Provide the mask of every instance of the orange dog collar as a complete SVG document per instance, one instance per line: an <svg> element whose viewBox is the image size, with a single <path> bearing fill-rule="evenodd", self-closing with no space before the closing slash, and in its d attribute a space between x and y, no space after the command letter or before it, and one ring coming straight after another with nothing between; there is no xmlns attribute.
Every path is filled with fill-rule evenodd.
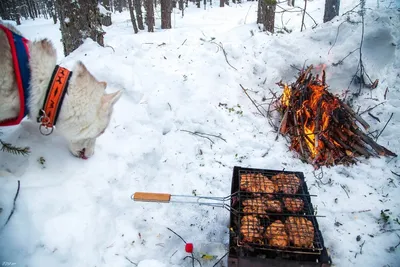
<svg viewBox="0 0 400 267"><path fill-rule="evenodd" d="M45 135L48 135L52 133L53 129L56 124L63 100L66 93L70 77L71 79L72 72L65 68L56 65L50 81L49 86L47 90L45 100L42 108L39 113L38 122L41 122L40 128L40 132Z"/></svg>

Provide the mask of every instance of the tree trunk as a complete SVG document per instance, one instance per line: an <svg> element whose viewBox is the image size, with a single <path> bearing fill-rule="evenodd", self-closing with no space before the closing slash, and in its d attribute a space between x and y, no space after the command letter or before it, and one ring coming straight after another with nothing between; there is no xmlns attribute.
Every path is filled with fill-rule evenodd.
<svg viewBox="0 0 400 267"><path fill-rule="evenodd" d="M294 6L295 2L295 0L287 0L287 5L290 6Z"/></svg>
<svg viewBox="0 0 400 267"><path fill-rule="evenodd" d="M272 33L274 32L275 12L277 1L275 0L259 0L259 5L257 22L263 24L263 31L268 31Z"/></svg>
<svg viewBox="0 0 400 267"><path fill-rule="evenodd" d="M329 21L333 19L334 17L339 15L340 0L325 0L325 9L323 21L324 23Z"/></svg>
<svg viewBox="0 0 400 267"><path fill-rule="evenodd" d="M62 35L62 40L64 48L64 55L66 56L79 47L83 43L86 38L90 38L102 46L104 46L104 32L102 29L100 21L100 13L97 4L97 0L76 0L72 1L56 0L56 6L60 21L60 27Z"/></svg>
<svg viewBox="0 0 400 267"><path fill-rule="evenodd" d="M196 4L197 8L200 8L200 0L196 0Z"/></svg>
<svg viewBox="0 0 400 267"><path fill-rule="evenodd" d="M171 0L161 0L161 28L164 29L171 29Z"/></svg>
<svg viewBox="0 0 400 267"><path fill-rule="evenodd" d="M204 10L206 10L206 8L207 0L203 0Z"/></svg>
<svg viewBox="0 0 400 267"><path fill-rule="evenodd" d="M138 29L135 17L133 3L132 5L132 0L128 0L128 3L130 14L132 24L135 34L139 33L138 32Z"/></svg>
<svg viewBox="0 0 400 267"><path fill-rule="evenodd" d="M153 0L144 0L145 12L146 10L145 20L148 28L148 32L154 32L155 19L154 18L154 11Z"/></svg>
<svg viewBox="0 0 400 267"><path fill-rule="evenodd" d="M29 16L33 19L35 18L33 13L31 0L26 0L25 2L28 10Z"/></svg>
<svg viewBox="0 0 400 267"><path fill-rule="evenodd" d="M224 0L220 0L220 7L224 7Z"/></svg>
<svg viewBox="0 0 400 267"><path fill-rule="evenodd" d="M46 2L46 6L49 11L49 13L50 13L54 23L55 25L57 22L57 12L56 14L54 0L49 0Z"/></svg>
<svg viewBox="0 0 400 267"><path fill-rule="evenodd" d="M101 14L101 24L105 26L109 26L112 25L111 13L110 8L110 0L103 0L102 3L103 6L106 11L106 14Z"/></svg>
<svg viewBox="0 0 400 267"><path fill-rule="evenodd" d="M114 4L115 10L119 12L120 14L122 11L122 0L114 0Z"/></svg>
<svg viewBox="0 0 400 267"><path fill-rule="evenodd" d="M143 18L142 11L142 4L141 0L134 0L135 9L136 13L136 18L138 23L138 27L140 30L144 30Z"/></svg>

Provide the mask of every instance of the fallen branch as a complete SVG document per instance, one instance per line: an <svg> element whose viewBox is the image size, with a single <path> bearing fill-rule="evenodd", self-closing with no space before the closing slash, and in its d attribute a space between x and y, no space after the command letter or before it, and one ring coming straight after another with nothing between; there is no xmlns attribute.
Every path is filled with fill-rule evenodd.
<svg viewBox="0 0 400 267"><path fill-rule="evenodd" d="M11 218L14 213L14 212L16 208L16 201L19 194L20 186L20 180L18 180L18 184L16 193L14 199L13 203L13 207L6 221L1 230L3 230L6 225L7 225Z"/></svg>
<svg viewBox="0 0 400 267"><path fill-rule="evenodd" d="M348 57L359 49L360 48L357 48L352 51L347 54L349 55L347 55L343 58L337 62L336 63L332 63L333 66L337 66L342 64L347 57Z"/></svg>
<svg viewBox="0 0 400 267"><path fill-rule="evenodd" d="M393 174L398 177L400 177L400 174L396 173L392 171L391 170L392 174Z"/></svg>
<svg viewBox="0 0 400 267"><path fill-rule="evenodd" d="M303 25L305 28L304 19L305 15L307 6L307 0L305 0L304 3L304 9L302 17L301 31L301 33L303 29Z"/></svg>
<svg viewBox="0 0 400 267"><path fill-rule="evenodd" d="M363 210L350 212L353 214L358 213L362 213L372 211L369 209L367 210Z"/></svg>
<svg viewBox="0 0 400 267"><path fill-rule="evenodd" d="M350 197L344 185L340 185L341 187L345 192L348 197L349 199Z"/></svg>
<svg viewBox="0 0 400 267"><path fill-rule="evenodd" d="M376 140L378 140L378 139L385 129L388 124L392 118L394 114L395 113L392 113L389 119L386 123L384 127L378 135L377 134Z"/></svg>
<svg viewBox="0 0 400 267"><path fill-rule="evenodd" d="M139 265L137 264L132 261L126 256L124 256L126 260L127 260L132 264L136 266Z"/></svg>
<svg viewBox="0 0 400 267"><path fill-rule="evenodd" d="M227 54L224 48L222 43L221 42L218 44L215 42L210 42L216 45L221 48L225 57L225 59L228 65L237 71L237 69L230 64L227 58Z"/></svg>
<svg viewBox="0 0 400 267"><path fill-rule="evenodd" d="M258 106L255 102L249 95L247 92L247 90L240 84L239 84L243 91L253 104L256 108L260 114L261 115L264 117L266 117L261 111Z"/></svg>
<svg viewBox="0 0 400 267"><path fill-rule="evenodd" d="M376 105L372 107L367 109L364 111L358 114L361 115L368 112L372 111L372 110L380 105L386 103L384 102L386 101L382 102L378 104L376 104Z"/></svg>
<svg viewBox="0 0 400 267"><path fill-rule="evenodd" d="M190 133L190 134L198 136L204 138L208 139L211 143L211 145L214 144L214 141L210 138L206 136L202 135L202 133L195 131L197 132L193 132L186 130L181 130L179 131Z"/></svg>

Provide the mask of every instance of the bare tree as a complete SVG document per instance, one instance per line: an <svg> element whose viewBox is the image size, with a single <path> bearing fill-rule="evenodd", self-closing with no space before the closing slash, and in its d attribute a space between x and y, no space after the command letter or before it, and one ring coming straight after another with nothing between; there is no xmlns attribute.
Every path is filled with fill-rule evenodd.
<svg viewBox="0 0 400 267"><path fill-rule="evenodd" d="M155 19L154 18L154 9L153 0L143 0L145 1L144 4L146 13L145 18L146 23L148 28L148 32L154 32Z"/></svg>
<svg viewBox="0 0 400 267"><path fill-rule="evenodd" d="M224 0L220 0L220 7L224 7Z"/></svg>
<svg viewBox="0 0 400 267"><path fill-rule="evenodd" d="M340 1L341 0L325 0L325 9L323 21L324 23L329 21L333 19L334 17L339 15Z"/></svg>
<svg viewBox="0 0 400 267"><path fill-rule="evenodd" d="M134 12L134 8L132 2L132 0L128 0L128 4L130 13L130 16L132 24L135 34L139 33L138 32L138 27L136 21L135 15Z"/></svg>
<svg viewBox="0 0 400 267"><path fill-rule="evenodd" d="M100 21L100 13L97 4L98 4L97 0L76 0L72 1L56 0L56 7L60 20L60 27L62 35L62 39L65 57L81 45L86 38L90 38L102 46L104 46L104 32L102 29Z"/></svg>
<svg viewBox="0 0 400 267"><path fill-rule="evenodd" d="M141 0L134 0L135 9L137 22L138 22L138 27L140 30L144 30L143 18L142 11L142 4Z"/></svg>
<svg viewBox="0 0 400 267"><path fill-rule="evenodd" d="M171 29L171 0L161 0L161 28L164 29Z"/></svg>
<svg viewBox="0 0 400 267"><path fill-rule="evenodd" d="M263 30L266 31L273 33L274 31L275 13L277 2L276 0L259 0L258 12L257 23L262 23L263 25Z"/></svg>
<svg viewBox="0 0 400 267"><path fill-rule="evenodd" d="M109 26L112 25L111 11L110 8L110 0L102 0L102 4L105 10L105 14L104 12L101 12L101 24L105 26Z"/></svg>

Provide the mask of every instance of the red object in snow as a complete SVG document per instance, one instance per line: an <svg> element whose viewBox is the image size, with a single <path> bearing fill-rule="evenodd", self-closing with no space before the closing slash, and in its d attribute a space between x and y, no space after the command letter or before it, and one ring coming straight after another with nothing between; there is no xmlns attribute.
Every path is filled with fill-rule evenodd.
<svg viewBox="0 0 400 267"><path fill-rule="evenodd" d="M185 251L188 253L193 253L193 244L191 243L186 243L185 247Z"/></svg>

